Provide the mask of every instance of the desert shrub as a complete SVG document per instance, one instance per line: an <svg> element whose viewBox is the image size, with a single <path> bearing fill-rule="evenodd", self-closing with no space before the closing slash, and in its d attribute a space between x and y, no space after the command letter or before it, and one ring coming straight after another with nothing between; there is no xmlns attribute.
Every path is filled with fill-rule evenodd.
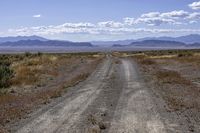
<svg viewBox="0 0 200 133"><path fill-rule="evenodd" d="M6 60L1 60L0 63L1 66L10 66L11 62L10 64L10 61Z"/></svg>
<svg viewBox="0 0 200 133"><path fill-rule="evenodd" d="M189 52L181 52L183 53L179 53L178 56L179 57L188 57L193 56L193 54Z"/></svg>
<svg viewBox="0 0 200 133"><path fill-rule="evenodd" d="M15 70L15 75L13 79L12 78L12 83L15 85L29 85L35 83L39 80L39 74L42 72L36 68L32 68L28 66L21 66Z"/></svg>
<svg viewBox="0 0 200 133"><path fill-rule="evenodd" d="M13 75L13 71L9 68L9 66L4 65L0 65L0 88L4 88L9 87L10 83L10 81Z"/></svg>
<svg viewBox="0 0 200 133"><path fill-rule="evenodd" d="M144 59L140 61L141 64L146 65L151 65L155 64L155 61L154 61L150 59Z"/></svg>
<svg viewBox="0 0 200 133"><path fill-rule="evenodd" d="M31 56L31 53L29 52L25 52L25 57L27 57Z"/></svg>
<svg viewBox="0 0 200 133"><path fill-rule="evenodd" d="M42 56L44 54L40 52L39 53L38 51L37 56Z"/></svg>
<svg viewBox="0 0 200 133"><path fill-rule="evenodd" d="M157 71L156 76L159 81L162 81L162 83L171 83L175 84L190 85L191 83L191 82L187 80L180 75L181 74L175 71L165 70L160 70L162 71Z"/></svg>

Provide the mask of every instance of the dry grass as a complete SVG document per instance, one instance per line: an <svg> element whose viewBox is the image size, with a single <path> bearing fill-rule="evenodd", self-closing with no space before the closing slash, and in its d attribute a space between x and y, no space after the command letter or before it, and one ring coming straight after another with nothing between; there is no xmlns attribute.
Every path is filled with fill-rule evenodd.
<svg viewBox="0 0 200 133"><path fill-rule="evenodd" d="M14 75L11 81L11 87L14 91L5 91L5 93L0 93L0 125L3 126L7 125L12 122L18 119L22 119L35 108L36 108L43 104L47 104L54 98L60 97L65 91L66 93L66 88L73 86L82 81L86 79L94 70L101 61L104 56L100 54L84 53L86 54L43 54L39 56L30 54L26 56L18 57L20 55L14 55L7 57L6 54L4 58L14 61L13 62L10 67L14 70ZM27 85L32 86L25 89L30 91L24 91L23 88ZM44 84L38 88L38 84ZM51 78L51 80L48 79Z"/></svg>
<svg viewBox="0 0 200 133"><path fill-rule="evenodd" d="M195 55L191 56L184 56L186 57L183 56L174 58L174 60L179 61L181 63L189 63L194 66L200 67L200 55Z"/></svg>
<svg viewBox="0 0 200 133"><path fill-rule="evenodd" d="M17 67L19 68L15 69L15 73L16 73L12 80L12 84L15 85L22 85L20 86L26 85L30 85L36 83L39 79L40 74L39 76L39 74L41 71L37 69L33 69L30 67L24 66L20 66L22 67Z"/></svg>
<svg viewBox="0 0 200 133"><path fill-rule="evenodd" d="M145 76L146 82L150 84L154 90L156 92L165 100L167 104L169 109L172 111L182 111L186 109L195 109L200 111L200 105L198 101L200 98L199 99L200 93L200 88L197 87L191 80L187 79L177 71L168 70L161 67L164 63L164 65L169 65L171 64L168 62L169 57L165 58L152 58L152 55L146 56L148 55L141 57L134 56L135 60L139 63L141 71ZM176 56L177 57L172 56L171 59L174 60L179 60L180 63L191 62L195 64L198 62L199 57L193 56L180 56L182 57ZM162 63L158 62L157 59L162 60ZM154 57L158 56L159 55L154 55Z"/></svg>
<svg viewBox="0 0 200 133"><path fill-rule="evenodd" d="M156 62L151 59L143 58L145 59L140 60L140 63L144 65L152 65L156 63Z"/></svg>
<svg viewBox="0 0 200 133"><path fill-rule="evenodd" d="M189 85L193 84L192 83L192 82L184 78L180 75L181 74L175 71L165 70L157 70L155 75L158 81L159 81L164 84L164 83L173 84Z"/></svg>

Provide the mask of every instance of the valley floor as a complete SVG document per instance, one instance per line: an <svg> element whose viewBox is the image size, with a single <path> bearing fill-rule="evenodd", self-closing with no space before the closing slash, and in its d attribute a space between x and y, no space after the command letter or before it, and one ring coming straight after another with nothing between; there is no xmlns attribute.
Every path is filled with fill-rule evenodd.
<svg viewBox="0 0 200 133"><path fill-rule="evenodd" d="M123 55L118 56L107 55L105 58L97 67L95 71L84 81L68 89L68 91L64 95L34 112L29 117L9 126L11 132L24 133L81 133L79 132L88 133L165 133L172 133L176 132L181 133L194 132L198 133L200 130L198 126L200 124L199 119L200 115L198 111L198 99L191 99L191 104L196 106L190 106L186 104L182 96L186 96L186 94L198 98L199 94L198 86L194 89L189 82L178 77L181 81L174 79L167 81L160 81L163 77L163 73L161 73L159 79L154 79L155 73L150 72L162 71L153 64L155 63L145 59L133 56L127 57ZM192 91L197 91L195 95L189 93L188 88ZM188 86L184 87L176 84L181 83ZM179 88L175 90L173 88L175 84ZM164 75L165 78L170 74ZM166 86L165 82L170 83ZM173 103L176 101L181 103Z"/></svg>

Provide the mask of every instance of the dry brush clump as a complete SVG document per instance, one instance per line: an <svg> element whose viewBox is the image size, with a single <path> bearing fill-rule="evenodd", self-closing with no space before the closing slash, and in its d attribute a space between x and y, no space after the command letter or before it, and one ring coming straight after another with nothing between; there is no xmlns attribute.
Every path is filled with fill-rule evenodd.
<svg viewBox="0 0 200 133"><path fill-rule="evenodd" d="M144 65L154 65L156 62L151 59L143 58L145 59L140 60L140 63Z"/></svg>
<svg viewBox="0 0 200 133"><path fill-rule="evenodd" d="M162 83L177 84L191 85L192 83L192 82L184 78L180 75L181 74L175 71L161 69L161 70L156 71L155 75L157 79L158 80Z"/></svg>
<svg viewBox="0 0 200 133"><path fill-rule="evenodd" d="M53 72L53 70L57 64L57 62L53 59L57 57L55 56L54 58L49 55L49 57L45 55L46 56L44 56L29 58L26 59L21 61L22 62L17 62L11 67L15 70L15 74L12 80L13 85L22 85L20 86L27 85L32 85L38 82L39 82L40 79L42 75L51 75L55 76L58 74L55 72ZM52 71L49 70L52 69Z"/></svg>

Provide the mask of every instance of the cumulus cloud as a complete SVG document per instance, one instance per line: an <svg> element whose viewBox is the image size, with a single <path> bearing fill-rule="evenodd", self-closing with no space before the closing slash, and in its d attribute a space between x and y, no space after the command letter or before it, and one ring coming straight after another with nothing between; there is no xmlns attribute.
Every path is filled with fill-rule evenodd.
<svg viewBox="0 0 200 133"><path fill-rule="evenodd" d="M41 14L39 14L31 16L34 18L38 18L42 17Z"/></svg>
<svg viewBox="0 0 200 133"><path fill-rule="evenodd" d="M60 27L63 28L61 27L66 28L91 28L95 27L95 25L91 23L65 23L63 24L58 26L58 28Z"/></svg>
<svg viewBox="0 0 200 133"><path fill-rule="evenodd" d="M159 17L160 16L160 12L148 12L150 13L142 14L141 17L144 18L152 18Z"/></svg>
<svg viewBox="0 0 200 133"><path fill-rule="evenodd" d="M143 14L133 22L131 23L138 24L142 23L152 26L159 26L163 24L179 25L184 23L178 21L178 19L183 19L189 16L189 13L185 11L182 10L176 11L177 10L169 12L164 13L156 12L151 12L144 14Z"/></svg>
<svg viewBox="0 0 200 133"><path fill-rule="evenodd" d="M188 22L191 24L194 24L199 23L197 21L193 20Z"/></svg>
<svg viewBox="0 0 200 133"><path fill-rule="evenodd" d="M139 18L134 22L137 24L143 23L148 25L151 26L160 26L162 24L180 24L172 19L168 19L157 17L153 17L155 18Z"/></svg>
<svg viewBox="0 0 200 133"><path fill-rule="evenodd" d="M125 26L126 25L130 25L130 26L134 24L135 22L135 18L127 17L123 19L124 21Z"/></svg>
<svg viewBox="0 0 200 133"><path fill-rule="evenodd" d="M105 28L119 28L123 27L123 24L119 22L109 21L105 21L107 22L100 22L99 21L98 26Z"/></svg>
<svg viewBox="0 0 200 133"><path fill-rule="evenodd" d="M101 35L121 35L138 34L155 33L153 34L166 33L172 33L181 32L196 33L200 32L200 29L176 29L178 28L166 29L158 28L159 26L164 25L174 25L191 24L191 25L199 22L200 18L200 13L198 12L189 12L182 10L173 10L175 11L167 12L151 12L140 15L138 18L128 17L124 18L123 21L115 22L117 21L105 21L94 23L86 22L72 23L68 23L68 22L58 25L41 26L29 27L25 27L14 29L10 29L4 34L13 35L58 35L62 34L63 35L68 34ZM39 15L33 15L34 18L39 18L41 17L40 13ZM198 3L193 3L191 5L194 7L195 4L197 8ZM155 28L156 27L151 28L145 26L158 26ZM140 28L141 26L145 28Z"/></svg>
<svg viewBox="0 0 200 133"><path fill-rule="evenodd" d="M188 16L189 14L189 13L183 10L178 10L180 11L175 10L175 11L161 13L159 12L151 12L144 14L141 15L141 18L166 18L164 19L168 18L175 19L184 18Z"/></svg>
<svg viewBox="0 0 200 133"><path fill-rule="evenodd" d="M7 34L10 35L53 35L70 34L74 34L101 35L126 35L131 34L156 33L154 34L161 33L167 33L182 32L195 33L200 32L200 30L198 29L168 29L140 28L136 28L124 26L120 27L120 26L110 26L105 25L110 28L103 28L101 24L100 26L99 23L95 24L89 23L63 23L65 24L57 25L42 26L32 27L24 27L16 29L9 29ZM144 19L139 21L144 21L150 25L158 25L162 23L174 23L174 21L164 20L157 19L153 20L149 18L149 19L144 20Z"/></svg>
<svg viewBox="0 0 200 133"><path fill-rule="evenodd" d="M188 5L191 9L198 10L200 9L200 1L196 2L194 2Z"/></svg>
<svg viewBox="0 0 200 133"><path fill-rule="evenodd" d="M168 12L160 14L160 17L165 18L173 18L177 19L181 18L185 18L190 14L187 12L182 10L176 11L177 10L170 12Z"/></svg>
<svg viewBox="0 0 200 133"><path fill-rule="evenodd" d="M200 19L200 13L199 12L196 12L192 13L186 18L196 20Z"/></svg>

